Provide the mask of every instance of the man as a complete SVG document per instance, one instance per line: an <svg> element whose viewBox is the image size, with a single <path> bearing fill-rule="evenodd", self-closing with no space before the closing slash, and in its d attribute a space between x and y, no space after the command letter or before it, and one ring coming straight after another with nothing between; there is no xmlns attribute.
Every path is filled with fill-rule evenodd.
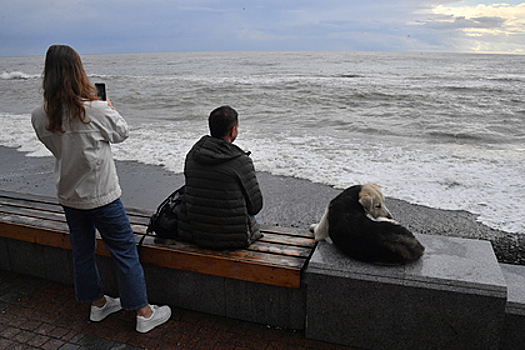
<svg viewBox="0 0 525 350"><path fill-rule="evenodd" d="M262 236L254 216L262 209L262 196L256 176L254 167L248 153L233 144L238 135L239 120L237 112L229 106L223 106L212 111L209 117L210 136L204 136L195 144L186 157L184 174L186 183L184 198L179 221L179 234L180 238L195 242L199 247L220 250L243 248L248 246Z"/></svg>

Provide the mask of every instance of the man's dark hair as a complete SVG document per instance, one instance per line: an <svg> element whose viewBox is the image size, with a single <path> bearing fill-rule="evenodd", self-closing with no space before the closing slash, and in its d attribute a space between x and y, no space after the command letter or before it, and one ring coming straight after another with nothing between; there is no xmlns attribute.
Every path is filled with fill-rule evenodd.
<svg viewBox="0 0 525 350"><path fill-rule="evenodd" d="M209 118L209 125L211 136L217 138L222 138L227 135L230 130L238 124L238 113L234 109L229 106L221 106L211 112Z"/></svg>

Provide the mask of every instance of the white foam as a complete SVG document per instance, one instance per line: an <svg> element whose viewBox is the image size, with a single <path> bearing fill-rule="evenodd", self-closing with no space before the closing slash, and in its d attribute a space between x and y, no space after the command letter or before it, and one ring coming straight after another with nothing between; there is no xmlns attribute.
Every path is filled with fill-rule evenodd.
<svg viewBox="0 0 525 350"><path fill-rule="evenodd" d="M39 79L40 75L36 74L30 75L32 74L27 74L23 72L18 71L8 72L4 71L1 75L0 73L0 79L5 80L22 80Z"/></svg>

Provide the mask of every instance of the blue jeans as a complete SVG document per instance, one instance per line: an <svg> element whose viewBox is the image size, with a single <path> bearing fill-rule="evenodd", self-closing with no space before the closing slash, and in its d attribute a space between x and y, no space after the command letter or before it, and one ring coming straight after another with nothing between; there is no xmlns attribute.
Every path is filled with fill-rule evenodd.
<svg viewBox="0 0 525 350"><path fill-rule="evenodd" d="M116 270L122 307L127 310L136 310L148 305L145 279L143 269L140 263L136 246L136 242L121 200L118 199L107 205L89 210L82 210L68 207L64 207L65 212L70 231L70 239L73 252L74 268L74 280L76 296L79 302L91 302L100 298L104 295L98 269L95 262L96 238L96 229L98 230L115 263Z"/></svg>

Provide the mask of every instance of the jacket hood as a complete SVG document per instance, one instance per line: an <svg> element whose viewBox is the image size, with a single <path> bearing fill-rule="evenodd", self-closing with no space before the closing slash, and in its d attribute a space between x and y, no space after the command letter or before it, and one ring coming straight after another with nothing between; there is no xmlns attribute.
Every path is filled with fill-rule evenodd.
<svg viewBox="0 0 525 350"><path fill-rule="evenodd" d="M191 152L194 160L199 163L204 164L218 164L226 162L246 154L248 154L237 146L225 140L216 138L206 135L201 138L194 146Z"/></svg>

